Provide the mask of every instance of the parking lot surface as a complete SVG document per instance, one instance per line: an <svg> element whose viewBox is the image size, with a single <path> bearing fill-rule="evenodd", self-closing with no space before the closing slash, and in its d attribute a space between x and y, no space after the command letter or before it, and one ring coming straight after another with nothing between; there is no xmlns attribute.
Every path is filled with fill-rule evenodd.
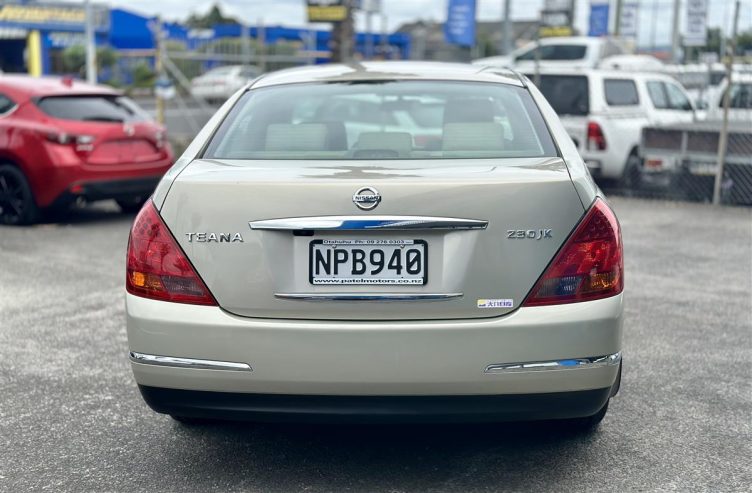
<svg viewBox="0 0 752 493"><path fill-rule="evenodd" d="M584 437L551 424L391 426L345 426L218 424L189 428L149 410L139 396L128 365L123 301L124 253L132 216L123 215L107 203L76 210L59 222L27 228L0 228L0 491L371 491L749 491L752 475L752 210L624 199L612 201L623 225L626 254L626 314L624 348L624 377L621 390L597 433Z"/></svg>

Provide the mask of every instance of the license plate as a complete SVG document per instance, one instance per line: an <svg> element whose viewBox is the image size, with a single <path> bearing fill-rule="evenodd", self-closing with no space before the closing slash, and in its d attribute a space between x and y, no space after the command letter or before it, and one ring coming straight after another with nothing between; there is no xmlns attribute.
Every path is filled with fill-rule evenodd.
<svg viewBox="0 0 752 493"><path fill-rule="evenodd" d="M716 164L712 163L690 163L689 171L692 175L701 176L712 176L716 174L717 170Z"/></svg>
<svg viewBox="0 0 752 493"><path fill-rule="evenodd" d="M423 240L373 240L320 239L311 241L309 245L309 282L315 285L424 285L427 281L427 243Z"/></svg>

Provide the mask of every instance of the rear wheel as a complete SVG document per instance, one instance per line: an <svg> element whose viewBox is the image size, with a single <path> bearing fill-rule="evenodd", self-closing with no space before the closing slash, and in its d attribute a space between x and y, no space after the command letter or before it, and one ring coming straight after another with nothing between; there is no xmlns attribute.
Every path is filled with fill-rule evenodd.
<svg viewBox="0 0 752 493"><path fill-rule="evenodd" d="M120 208L122 212L127 213L137 213L141 209L143 205L148 199L148 197L135 197L128 199L117 199L116 202Z"/></svg>
<svg viewBox="0 0 752 493"><path fill-rule="evenodd" d="M25 176L19 169L14 166L3 163L0 167L0 224L11 225L25 225L32 224L38 220L39 214L39 209L36 204L29 184Z"/></svg>
<svg viewBox="0 0 752 493"><path fill-rule="evenodd" d="M632 153L627 160L623 174L618 184L621 189L632 191L639 191L642 187L642 179L641 170L642 160L637 154Z"/></svg>

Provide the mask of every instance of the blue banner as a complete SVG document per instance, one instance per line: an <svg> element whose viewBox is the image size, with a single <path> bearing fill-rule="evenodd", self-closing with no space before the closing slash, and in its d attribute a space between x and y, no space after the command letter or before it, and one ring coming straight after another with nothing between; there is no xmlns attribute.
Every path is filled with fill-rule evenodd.
<svg viewBox="0 0 752 493"><path fill-rule="evenodd" d="M591 5L589 21L589 27L588 36L595 37L605 36L608 35L609 19L609 3L591 4Z"/></svg>
<svg viewBox="0 0 752 493"><path fill-rule="evenodd" d="M445 41L449 44L453 44L465 46L473 46L475 42L476 18L476 0L449 0L447 15L447 20L444 26Z"/></svg>

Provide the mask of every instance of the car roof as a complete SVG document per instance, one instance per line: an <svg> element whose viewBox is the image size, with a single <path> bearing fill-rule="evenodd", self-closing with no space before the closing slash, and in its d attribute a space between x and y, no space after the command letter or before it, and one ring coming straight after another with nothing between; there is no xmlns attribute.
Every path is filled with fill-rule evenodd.
<svg viewBox="0 0 752 493"><path fill-rule="evenodd" d="M580 36L569 36L565 37L548 37L540 39L540 44L543 45L555 44L578 45L585 45L590 46L595 45L599 45L607 41L607 38Z"/></svg>
<svg viewBox="0 0 752 493"><path fill-rule="evenodd" d="M455 63L400 61L389 61L387 62L368 62L344 64L333 64L292 68L270 73L259 78L251 85L254 89L264 87L288 84L317 82L324 83L334 82L402 80L433 80L456 81L493 82L520 86L524 85L519 76L511 70L467 64Z"/></svg>
<svg viewBox="0 0 752 493"><path fill-rule="evenodd" d="M78 80L55 77L35 77L23 75L18 75L0 74L0 90L11 92L17 97L23 96L30 97L98 94L117 95L121 94L120 92L107 86L95 85L89 84Z"/></svg>
<svg viewBox="0 0 752 493"><path fill-rule="evenodd" d="M655 72L651 71L639 72L628 71L616 69L601 68L597 69L563 68L541 67L539 71L541 75L584 76L594 76L602 78L631 78L636 79L653 78L665 80L677 80L663 72ZM533 74L525 70L525 74L532 79Z"/></svg>

